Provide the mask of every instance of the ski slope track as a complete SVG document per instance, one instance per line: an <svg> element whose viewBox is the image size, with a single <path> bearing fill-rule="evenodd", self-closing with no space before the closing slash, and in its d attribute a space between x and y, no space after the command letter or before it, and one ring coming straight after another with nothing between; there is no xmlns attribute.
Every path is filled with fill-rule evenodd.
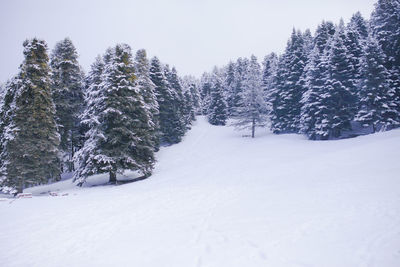
<svg viewBox="0 0 400 267"><path fill-rule="evenodd" d="M309 267L400 267L400 134L398 130L350 139L334 141L309 141L298 135L274 135L258 129L255 140L244 136L248 132L238 132L230 127L210 126L203 117L199 117L193 128L180 144L163 148L157 154L158 161L153 176L146 180L119 186L101 186L81 188L73 186L69 179L47 187L69 195L56 197L35 195L30 199L18 199L14 201L0 201L0 267L35 266L73 266L232 267L238 266ZM26 190L34 193L47 190L45 186Z"/></svg>

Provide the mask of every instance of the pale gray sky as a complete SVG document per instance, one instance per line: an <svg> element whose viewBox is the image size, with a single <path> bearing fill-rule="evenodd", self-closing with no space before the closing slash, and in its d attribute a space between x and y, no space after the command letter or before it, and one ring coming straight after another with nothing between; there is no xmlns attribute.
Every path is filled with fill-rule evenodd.
<svg viewBox="0 0 400 267"><path fill-rule="evenodd" d="M80 56L80 63L87 72L96 55L103 53L106 48L120 42L128 43L135 50L145 48L150 56L158 56L162 62L176 66L180 74L192 74L198 76L205 71L211 70L214 65L225 65L229 60L244 56L249 56L253 53L260 59L270 52L282 52L293 27L303 30L309 28L314 32L315 28L323 19L338 22L341 17L347 22L353 13L359 11L368 19L376 0L196 0L145 0L141 1L107 0L90 1L78 0L0 0L0 78L0 82L4 82L18 71L18 67L22 60L22 43L26 38L37 37L48 41L50 52L56 42L68 36L72 39Z"/></svg>

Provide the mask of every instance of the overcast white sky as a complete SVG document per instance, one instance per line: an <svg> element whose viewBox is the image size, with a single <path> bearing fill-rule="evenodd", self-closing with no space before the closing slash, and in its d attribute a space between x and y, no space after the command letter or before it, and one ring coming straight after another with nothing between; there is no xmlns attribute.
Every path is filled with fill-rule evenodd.
<svg viewBox="0 0 400 267"><path fill-rule="evenodd" d="M88 1L80 0L0 0L0 82L4 82L18 71L18 67L22 60L22 43L26 38L37 37L47 41L51 50L56 42L68 36L72 39L80 56L80 63L87 72L96 55L103 53L106 48L120 42L128 43L134 50L145 48L150 56L158 56L162 62L176 66L180 74L192 74L198 76L205 71L211 70L214 65L224 65L231 59L254 54L260 59L270 52L282 52L293 27L303 30L309 28L313 31L323 19L338 22L341 17L347 22L353 13L359 11L368 19L376 0L196 0L147 0L139 1L109 0Z"/></svg>

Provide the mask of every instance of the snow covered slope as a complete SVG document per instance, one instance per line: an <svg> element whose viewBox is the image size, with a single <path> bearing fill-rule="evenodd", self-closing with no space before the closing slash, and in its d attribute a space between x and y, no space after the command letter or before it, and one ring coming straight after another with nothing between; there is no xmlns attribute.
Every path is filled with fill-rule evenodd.
<svg viewBox="0 0 400 267"><path fill-rule="evenodd" d="M84 188L72 188L65 180L60 187L69 192L68 196L39 196L27 199L0 202L0 265L4 267L19 266L98 266L211 267L258 266L373 267L398 267L400 263L400 130L340 141L313 142L296 135L273 135L265 132L254 139L242 137L243 132L235 132L232 128L207 125L204 118L200 118L181 144L160 150L158 160L154 175L149 179L128 185Z"/></svg>

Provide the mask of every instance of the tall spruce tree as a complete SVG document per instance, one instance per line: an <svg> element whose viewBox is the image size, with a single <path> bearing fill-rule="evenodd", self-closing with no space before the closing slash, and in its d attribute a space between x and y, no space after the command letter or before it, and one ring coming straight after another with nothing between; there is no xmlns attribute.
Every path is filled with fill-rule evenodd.
<svg viewBox="0 0 400 267"><path fill-rule="evenodd" d="M319 47L315 45L314 49L310 55L309 62L305 68L306 75L305 76L305 88L307 88L302 97L301 102L302 106L301 110L300 129L300 133L306 134L310 140L325 140L329 138L329 135L331 111L329 108L330 91L326 90L326 85L328 77L328 66L326 51L320 52Z"/></svg>
<svg viewBox="0 0 400 267"><path fill-rule="evenodd" d="M274 133L295 133L299 132L300 126L300 114L301 106L300 102L304 89L301 83L301 78L303 74L305 65L307 61L307 55L306 53L302 34L293 30L290 40L288 42L287 47L278 64L278 68L275 81L276 91L272 107L271 126Z"/></svg>
<svg viewBox="0 0 400 267"><path fill-rule="evenodd" d="M155 86L151 79L150 74L150 64L147 58L145 49L142 49L137 51L135 59L135 67L137 79L137 84L140 91L146 104L145 108L148 108L148 112L150 115L150 133L153 137L154 149L157 151L159 148L159 131L158 133L159 125L159 106L157 101L157 97L155 91Z"/></svg>
<svg viewBox="0 0 400 267"><path fill-rule="evenodd" d="M255 131L256 127L265 127L266 123L266 118L265 113L266 107L263 95L262 79L261 68L258 62L257 63L257 58L253 55L250 60L244 73L243 86L243 90L240 97L241 101L237 110L236 119L234 126L239 129L251 129L251 135L253 139L255 136Z"/></svg>
<svg viewBox="0 0 400 267"><path fill-rule="evenodd" d="M170 104L172 112L170 115L171 116L169 122L168 130L166 133L169 137L170 143L172 144L180 142L186 130L184 115L185 104L183 95L182 86L176 70L174 67L171 70L167 64L164 69L165 75L167 79L172 98Z"/></svg>
<svg viewBox="0 0 400 267"><path fill-rule="evenodd" d="M162 65L158 58L154 57L151 61L150 72L150 77L155 86L155 90L159 107L159 135L161 144L174 144L180 142L185 130L184 127L181 114L178 108L182 103L176 103L177 93L171 85L167 76L171 75L169 68Z"/></svg>
<svg viewBox="0 0 400 267"><path fill-rule="evenodd" d="M370 26L373 34L381 46L386 57L385 66L389 73L389 85L395 92L395 101L398 108L396 109L400 112L400 0L379 0L376 4L370 20Z"/></svg>
<svg viewBox="0 0 400 267"><path fill-rule="evenodd" d="M228 114L230 116L234 113L235 99L236 92L235 89L235 65L233 62L229 62L226 72L226 76L224 80L223 86L225 87L224 91L225 91L227 95L226 100L227 98Z"/></svg>
<svg viewBox="0 0 400 267"><path fill-rule="evenodd" d="M78 62L78 54L71 40L67 38L57 43L52 53L50 65L52 73L51 77L52 83L52 90L53 100L56 106L56 118L61 139L60 146L62 154L62 170L65 172L72 172L74 168L73 158L75 153L81 146L81 140L79 120L79 116L83 110L84 96L84 77Z"/></svg>
<svg viewBox="0 0 400 267"><path fill-rule="evenodd" d="M79 185L83 184L89 175L101 173L109 173L109 183L117 183L117 174L129 170L137 171L144 176L150 176L154 163L154 145L152 141L149 109L146 104L136 83L137 78L134 72L134 65L130 47L125 44L118 44L113 49L108 49L104 57L105 63L97 96L93 114L93 122L87 134L88 138L78 156L79 168L75 175Z"/></svg>
<svg viewBox="0 0 400 267"><path fill-rule="evenodd" d="M317 29L314 36L314 48L315 46L319 49L319 53L322 54L327 47L329 41L333 36L335 32L335 27L333 23L328 21L328 22L323 21L317 28Z"/></svg>
<svg viewBox="0 0 400 267"><path fill-rule="evenodd" d="M330 124L331 125L329 137L339 138L344 131L351 130L351 122L354 118L357 106L354 81L352 78L352 67L347 49L345 45L345 40L346 36L343 21L337 26L337 28L328 53L328 66L329 76L326 85L326 90L330 92L330 99L328 103L328 107L330 110L331 117Z"/></svg>
<svg viewBox="0 0 400 267"><path fill-rule="evenodd" d="M59 143L59 136L57 132L57 126L54 118L55 114L55 107L51 96L50 81L50 70L48 65L47 44L43 41L35 38L24 42L24 61L20 67L20 71L15 81L8 91L11 103L8 123L3 130L1 164L1 177L0 179L1 187L10 193L22 192L24 188L45 183L59 179L60 175L59 164L57 156Z"/></svg>
<svg viewBox="0 0 400 267"><path fill-rule="evenodd" d="M268 113L271 113L272 109L272 105L274 97L275 90L274 83L274 78L275 80L278 64L278 57L275 53L271 53L265 57L263 62L262 79L262 85L264 93L264 97L266 104Z"/></svg>
<svg viewBox="0 0 400 267"><path fill-rule="evenodd" d="M211 75L208 73L203 73L203 74L200 81L201 85L201 90L200 94L201 98L202 114L203 115L207 115L208 113L210 103L211 99L211 94L212 82Z"/></svg>
<svg viewBox="0 0 400 267"><path fill-rule="evenodd" d="M207 117L210 124L215 125L225 125L228 115L228 109L223 93L222 83L220 79L217 75L214 75L213 80L213 86L211 90L209 110Z"/></svg>
<svg viewBox="0 0 400 267"><path fill-rule="evenodd" d="M362 70L360 86L360 109L357 115L356 120L362 123L363 127L368 127L372 126L372 131L375 132L379 127L384 129L394 127L399 125L398 119L400 118L396 103L394 102L395 90L389 86L388 77L389 75L387 70L384 66L385 61L385 57L381 48L377 41L372 36L368 40L362 62Z"/></svg>
<svg viewBox="0 0 400 267"><path fill-rule="evenodd" d="M356 30L359 36L362 40L366 40L368 38L369 32L367 23L360 12L356 12L351 18L349 24L349 26Z"/></svg>

